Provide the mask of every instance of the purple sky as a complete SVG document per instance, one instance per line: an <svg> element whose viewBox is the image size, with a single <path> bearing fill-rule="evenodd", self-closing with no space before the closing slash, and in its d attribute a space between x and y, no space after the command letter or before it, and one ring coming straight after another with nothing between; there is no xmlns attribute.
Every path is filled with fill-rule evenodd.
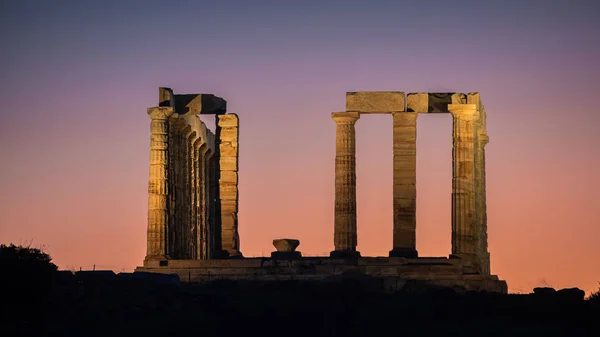
<svg viewBox="0 0 600 337"><path fill-rule="evenodd" d="M170 86L178 93L211 92L228 100L229 110L240 115L240 227L242 250L247 257L271 252L271 240L280 236L298 237L304 255L319 254L332 250L335 126L329 113L343 110L345 92L367 90L480 92L488 114L488 213L493 272L507 280L513 292L547 283L557 287L578 286L589 292L600 280L600 200L599 115L597 98L600 87L600 6L591 1L336 1L160 1L3 1L0 5L0 98L3 102L0 140L0 241L44 245L62 268L98 266L127 271L141 263L145 253L149 132L146 108L157 104L158 86ZM357 156L359 249L365 255L384 255L391 248L392 212L391 116L363 116L357 124L358 149ZM450 249L451 119L448 115L419 116L418 143L418 249L422 255L447 255Z"/></svg>

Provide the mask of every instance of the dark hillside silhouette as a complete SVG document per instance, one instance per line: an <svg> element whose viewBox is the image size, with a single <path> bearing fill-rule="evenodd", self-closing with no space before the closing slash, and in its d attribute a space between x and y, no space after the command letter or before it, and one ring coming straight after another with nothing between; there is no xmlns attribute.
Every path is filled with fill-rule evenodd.
<svg viewBox="0 0 600 337"><path fill-rule="evenodd" d="M4 312L2 325L4 330L23 336L220 336L281 334L295 336L390 336L395 335L418 336L595 336L600 309L599 291L584 300L582 291L575 288L556 291L550 288L536 288L533 294L461 293L449 288L432 288L424 284L412 283L396 293L386 293L376 287L376 283L360 278L339 278L330 282L304 281L214 281L203 284L189 284L180 282L177 276L140 273L114 273L110 271L93 271L79 272L57 271L49 256L39 250L10 245L2 246L0 259L3 267L3 282L8 282L12 287L2 287Z"/></svg>

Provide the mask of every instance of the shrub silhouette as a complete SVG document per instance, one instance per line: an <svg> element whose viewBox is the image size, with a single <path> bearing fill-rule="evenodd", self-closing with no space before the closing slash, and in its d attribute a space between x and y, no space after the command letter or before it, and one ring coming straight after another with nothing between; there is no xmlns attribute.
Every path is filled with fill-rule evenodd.
<svg viewBox="0 0 600 337"><path fill-rule="evenodd" d="M599 284L598 290L597 290L591 294L588 298L588 300L596 305L600 306L600 281Z"/></svg>
<svg viewBox="0 0 600 337"><path fill-rule="evenodd" d="M37 248L18 246L11 243L10 245L0 245L0 264L4 270L20 274L24 273L37 275L51 273L57 271L57 266L51 262L52 259L50 255Z"/></svg>
<svg viewBox="0 0 600 337"><path fill-rule="evenodd" d="M16 290L27 289L25 295L36 296L48 289L53 278L58 268L52 261L50 255L37 248L18 246L11 243L10 245L0 245L0 268L5 276L1 279L4 284Z"/></svg>

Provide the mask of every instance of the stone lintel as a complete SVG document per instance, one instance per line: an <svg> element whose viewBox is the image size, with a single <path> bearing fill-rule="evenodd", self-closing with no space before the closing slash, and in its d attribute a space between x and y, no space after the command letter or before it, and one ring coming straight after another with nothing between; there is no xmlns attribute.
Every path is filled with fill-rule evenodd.
<svg viewBox="0 0 600 337"><path fill-rule="evenodd" d="M399 111L405 111L405 93L398 91L362 91L358 92L346 92L346 111L354 111L364 113L387 113Z"/></svg>
<svg viewBox="0 0 600 337"><path fill-rule="evenodd" d="M397 112L404 112L402 111L371 111L367 112L360 112L360 114L371 114L369 115L378 114L393 114Z"/></svg>
<svg viewBox="0 0 600 337"><path fill-rule="evenodd" d="M430 93L423 92L419 93L409 93L407 96L407 111L421 113L449 113L448 106L450 104L463 104L467 103L467 96L462 93L455 93L451 92L447 93Z"/></svg>
<svg viewBox="0 0 600 337"><path fill-rule="evenodd" d="M226 102L223 98L210 94L173 94L174 98L175 110L178 114L185 115L210 114L222 114L226 113Z"/></svg>

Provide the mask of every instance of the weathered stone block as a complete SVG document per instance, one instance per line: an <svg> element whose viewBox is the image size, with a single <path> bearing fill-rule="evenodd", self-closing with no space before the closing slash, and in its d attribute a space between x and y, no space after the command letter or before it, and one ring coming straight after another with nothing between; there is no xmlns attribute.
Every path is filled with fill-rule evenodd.
<svg viewBox="0 0 600 337"><path fill-rule="evenodd" d="M224 142L228 142L226 141L233 142L237 142L238 140L238 128L230 127L226 127L228 128L222 128L219 136L221 141Z"/></svg>
<svg viewBox="0 0 600 337"><path fill-rule="evenodd" d="M166 106L173 107L174 105L174 97L173 90L170 88L164 87L160 87L159 90L159 106L162 107Z"/></svg>
<svg viewBox="0 0 600 337"><path fill-rule="evenodd" d="M235 114L230 114L232 113L228 114L220 115L218 117L218 126L223 127L238 127L239 125L239 119L237 115Z"/></svg>
<svg viewBox="0 0 600 337"><path fill-rule="evenodd" d="M237 202L234 200L221 200L221 212L224 213L233 213L237 212Z"/></svg>
<svg viewBox="0 0 600 337"><path fill-rule="evenodd" d="M237 176L237 172L233 171L223 171L219 174L221 175L219 181L220 185L237 185L238 180Z"/></svg>
<svg viewBox="0 0 600 337"><path fill-rule="evenodd" d="M412 177L402 177L394 175L393 181L394 179L394 184L401 185L415 185L416 183L416 176L413 175Z"/></svg>
<svg viewBox="0 0 600 337"><path fill-rule="evenodd" d="M228 157L236 157L238 154L238 150L237 143L228 142L224 142L219 145L219 148L221 156Z"/></svg>
<svg viewBox="0 0 600 337"><path fill-rule="evenodd" d="M236 157L221 157L220 160L220 167L221 171L237 171L238 167L238 161Z"/></svg>
<svg viewBox="0 0 600 337"><path fill-rule="evenodd" d="M407 96L407 111L411 112L424 113L428 112L428 93L409 93Z"/></svg>
<svg viewBox="0 0 600 337"><path fill-rule="evenodd" d="M237 199L238 193L238 191L237 186L233 185L221 185L219 191L220 189L219 193L220 199L227 200L233 200Z"/></svg>
<svg viewBox="0 0 600 337"><path fill-rule="evenodd" d="M479 93L475 92L467 94L466 101L467 102L461 103L455 103L458 104L466 104L464 103L471 104L475 104L477 107L477 111L481 111L482 107L481 100Z"/></svg>
<svg viewBox="0 0 600 337"><path fill-rule="evenodd" d="M405 111L405 96L404 92L390 91L364 91L360 92L346 92L346 111L354 111L364 113L387 113L399 111Z"/></svg>

